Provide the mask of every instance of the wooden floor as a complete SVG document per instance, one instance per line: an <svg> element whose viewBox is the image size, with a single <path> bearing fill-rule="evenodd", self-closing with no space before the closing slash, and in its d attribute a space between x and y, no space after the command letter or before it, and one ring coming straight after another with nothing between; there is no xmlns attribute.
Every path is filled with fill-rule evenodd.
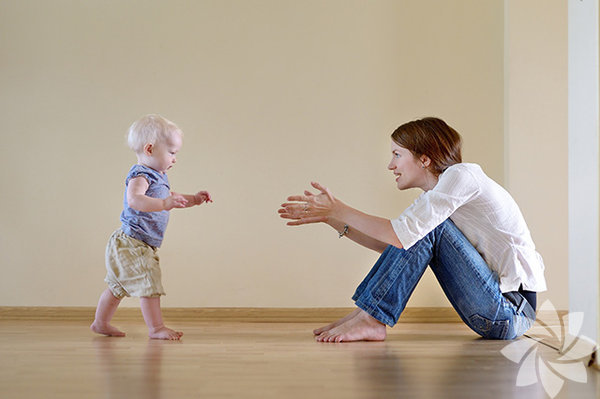
<svg viewBox="0 0 600 399"><path fill-rule="evenodd" d="M180 322L169 324L185 332L182 342L149 341L142 319L114 323L129 334L124 338L109 338L92 334L86 321L66 321L0 320L0 399L43 398L149 398L451 398L550 398L540 381L525 387L516 386L520 365L509 360L499 352L510 342L481 340L462 323L403 323L390 330L386 342L327 344L314 342L311 331L318 323ZM556 398L600 398L599 373L587 368L587 384L567 380ZM539 356L549 359L559 357L554 349L536 343Z"/></svg>

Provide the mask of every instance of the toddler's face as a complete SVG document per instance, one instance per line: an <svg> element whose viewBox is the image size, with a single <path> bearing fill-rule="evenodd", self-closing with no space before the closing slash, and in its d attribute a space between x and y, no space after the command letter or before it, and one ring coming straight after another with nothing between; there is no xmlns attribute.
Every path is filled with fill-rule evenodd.
<svg viewBox="0 0 600 399"><path fill-rule="evenodd" d="M176 163L176 155L182 145L182 138L180 134L176 132L172 132L166 140L155 143L152 147L151 155L148 159L149 167L158 171L164 173Z"/></svg>

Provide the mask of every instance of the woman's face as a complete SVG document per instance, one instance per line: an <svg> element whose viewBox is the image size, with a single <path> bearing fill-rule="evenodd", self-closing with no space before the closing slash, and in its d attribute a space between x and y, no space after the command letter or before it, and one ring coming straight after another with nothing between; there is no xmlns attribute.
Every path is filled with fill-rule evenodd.
<svg viewBox="0 0 600 399"><path fill-rule="evenodd" d="M401 190L412 188L420 188L426 191L432 188L437 182L437 178L433 183L432 178L433 176L427 168L430 163L430 159L426 156L422 156L420 159L415 157L411 151L399 145L392 140L391 145L392 159L387 168L392 171L396 177L397 187Z"/></svg>

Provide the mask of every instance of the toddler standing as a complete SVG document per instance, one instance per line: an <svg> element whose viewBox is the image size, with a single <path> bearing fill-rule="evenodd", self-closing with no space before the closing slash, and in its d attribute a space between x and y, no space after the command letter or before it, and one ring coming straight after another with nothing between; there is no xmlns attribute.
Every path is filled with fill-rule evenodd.
<svg viewBox="0 0 600 399"><path fill-rule="evenodd" d="M126 187L123 210L121 214L122 227L112 234L106 248L107 288L100 297L93 323L90 328L94 332L110 336L125 336L125 333L110 324L112 318L123 297L135 296L140 298L141 310L148 329L150 338L158 339L179 340L183 333L168 328L164 325L160 305L160 296L165 294L161 282L161 274L157 252L162 242L169 217L169 211L174 208L185 208L212 201L210 194L206 191L201 191L193 195L183 195L171 191L166 172L176 163L176 155L182 145L182 131L172 122L158 115L150 114L133 123L129 130L128 137L128 145L136 154L138 163L131 168L126 178Z"/></svg>

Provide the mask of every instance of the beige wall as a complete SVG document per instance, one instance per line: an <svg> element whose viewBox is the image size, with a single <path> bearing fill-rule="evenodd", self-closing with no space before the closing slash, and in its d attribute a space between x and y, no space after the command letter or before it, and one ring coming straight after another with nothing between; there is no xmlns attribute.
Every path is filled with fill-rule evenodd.
<svg viewBox="0 0 600 399"><path fill-rule="evenodd" d="M540 295L539 303L549 298L557 309L568 309L568 165L567 30L567 2L560 0L539 0L513 1L507 0L505 38L505 94L506 186L518 202L525 216L539 251L544 256L548 291Z"/></svg>
<svg viewBox="0 0 600 399"><path fill-rule="evenodd" d="M288 194L301 192L313 178L329 186L338 197L365 211L388 217L397 216L418 193L399 193L386 166L389 159L389 134L399 123L427 115L439 115L460 131L465 139L464 160L480 163L490 176L503 183L506 172L528 217L532 209L515 178L513 154L504 161L503 1L281 1L116 2L18 1L0 2L0 100L2 135L0 178L4 188L0 218L0 263L5 273L0 282L0 305L94 305L104 286L103 255L107 237L119 224L124 176L135 158L125 145L124 135L129 124L143 113L158 112L175 121L185 132L184 146L169 176L174 190L185 192L208 188L216 201L209 206L173 211L161 255L163 282L168 293L163 306L351 306L350 295L376 259L376 254L340 239L326 226L290 228L277 218L276 209ZM429 271L411 299L411 306L445 306L449 305ZM554 232L533 215L532 231L542 250L552 249ZM539 167L520 171L535 181L544 171ZM128 299L124 306L137 306L137 299ZM527 140L528 129L518 139Z"/></svg>

